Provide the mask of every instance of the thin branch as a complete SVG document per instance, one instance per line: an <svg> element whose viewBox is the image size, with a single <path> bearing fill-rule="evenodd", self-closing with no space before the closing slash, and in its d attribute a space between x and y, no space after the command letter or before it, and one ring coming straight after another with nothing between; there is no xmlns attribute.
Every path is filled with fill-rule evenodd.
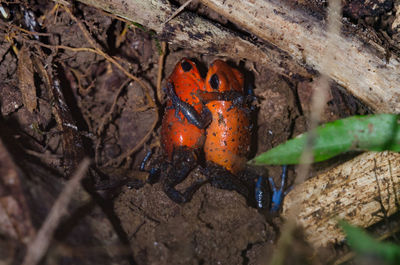
<svg viewBox="0 0 400 265"><path fill-rule="evenodd" d="M162 97L161 91L161 87L163 68L166 51L166 42L161 42L161 54L159 57L158 66L157 85L157 94L158 102L161 103Z"/></svg>
<svg viewBox="0 0 400 265"><path fill-rule="evenodd" d="M131 74L122 67L115 59L108 55L98 50L91 48L77 48L61 45L48 45L37 41L29 40L24 40L27 42L31 42L50 49L61 49L68 50L76 52L92 52L102 56L104 56L104 58L112 63L119 69L128 77L135 81L137 81L144 86L146 85L139 79ZM142 145L150 138L152 132L156 126L158 119L158 113L159 112L155 111L155 118L153 123L146 135L142 138L138 144L131 149L127 151L120 156L114 159L108 161L104 166L109 166L115 163L120 164L125 158L130 156L138 150L139 150ZM148 100L151 107L156 108L156 105L154 101L151 97L146 86L145 95Z"/></svg>
<svg viewBox="0 0 400 265"><path fill-rule="evenodd" d="M109 160L108 162L104 164L104 167L107 167L113 165L114 163L116 167L117 166L122 163L122 161L126 158L130 156L142 147L145 142L149 139L158 121L158 113L157 110L155 115L156 117L150 129L145 136L141 139L139 143L131 149L125 152L117 158Z"/></svg>
<svg viewBox="0 0 400 265"><path fill-rule="evenodd" d="M97 53L98 54L102 56L107 60L112 63L126 75L133 80L139 83L144 89L147 93L145 93L146 97L149 102L150 105L156 107L155 103L154 102L149 93L150 90L146 84L141 80L128 72L113 58L101 50L100 47L90 35L90 34L84 26L72 13L68 7L64 6L63 5L64 10L68 13L72 20L76 22L78 26L81 30L84 36Z"/></svg>
<svg viewBox="0 0 400 265"><path fill-rule="evenodd" d="M193 0L189 0L186 2L177 9L163 24L163 26L175 17L181 12L183 11L186 6L190 4Z"/></svg>
<svg viewBox="0 0 400 265"><path fill-rule="evenodd" d="M0 25L2 25L6 27L10 27L14 29L18 30L25 33L29 35L48 36L52 36L54 34L50 33L43 33L31 31L25 29L20 27L13 24L11 24L4 22L1 19L0 21Z"/></svg>
<svg viewBox="0 0 400 265"><path fill-rule="evenodd" d="M111 120L112 113L113 113L117 103L119 97L121 93L124 88L129 82L129 80L126 80L119 88L116 92L114 98L112 105L109 111L103 118L97 131L97 135L101 135L105 126L105 124Z"/></svg>
<svg viewBox="0 0 400 265"><path fill-rule="evenodd" d="M56 201L38 233L31 243L28 245L28 249L22 265L35 265L39 263L42 258L45 254L51 242L54 233L62 217L67 214L67 207L72 198L73 192L77 189L80 184L80 181L86 176L86 172L89 166L90 162L89 158L85 158L80 164L78 168L73 176L66 185L64 189L61 193Z"/></svg>
<svg viewBox="0 0 400 265"><path fill-rule="evenodd" d="M99 165L100 160L99 155L99 150L101 142L101 138L105 125L112 119L112 115L114 111L119 97L125 86L129 83L130 79L129 79L124 82L123 83L115 93L113 103L108 113L102 119L97 131L97 134L99 138L97 145L96 143L95 152L95 159L96 165Z"/></svg>

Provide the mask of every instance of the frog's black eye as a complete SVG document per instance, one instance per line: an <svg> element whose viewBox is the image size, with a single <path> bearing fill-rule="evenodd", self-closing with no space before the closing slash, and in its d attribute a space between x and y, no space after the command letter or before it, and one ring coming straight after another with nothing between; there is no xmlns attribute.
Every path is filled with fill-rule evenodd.
<svg viewBox="0 0 400 265"><path fill-rule="evenodd" d="M213 74L210 79L209 82L209 83L212 88L212 89L217 90L219 89L219 79L217 74Z"/></svg>
<svg viewBox="0 0 400 265"><path fill-rule="evenodd" d="M191 70L192 68L192 66L189 62L185 61L181 63L181 66L184 72L187 72Z"/></svg>

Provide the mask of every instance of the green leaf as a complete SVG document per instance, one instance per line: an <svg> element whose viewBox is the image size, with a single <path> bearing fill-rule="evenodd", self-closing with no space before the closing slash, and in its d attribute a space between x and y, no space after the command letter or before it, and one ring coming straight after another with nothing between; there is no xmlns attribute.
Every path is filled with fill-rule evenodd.
<svg viewBox="0 0 400 265"><path fill-rule="evenodd" d="M347 243L353 250L359 254L364 255L372 255L381 258L390 264L398 264L400 259L400 246L392 243L385 242L381 242L375 239L370 236L363 230L357 227L351 225L344 221L339 221L340 224L347 236Z"/></svg>
<svg viewBox="0 0 400 265"><path fill-rule="evenodd" d="M316 128L316 137L313 148L314 162L318 162L326 160L344 152L351 151L360 150L381 151L388 150L400 152L400 132L399 115L391 114L376 114L378 115L359 116L355 116L339 120L325 124ZM305 133L278 146L252 159L249 163L258 165L269 164L281 165L288 164L298 164L306 142L309 133Z"/></svg>
<svg viewBox="0 0 400 265"><path fill-rule="evenodd" d="M131 22L131 24L135 27L140 29L144 31L148 31L147 30L144 26L139 23L135 22Z"/></svg>

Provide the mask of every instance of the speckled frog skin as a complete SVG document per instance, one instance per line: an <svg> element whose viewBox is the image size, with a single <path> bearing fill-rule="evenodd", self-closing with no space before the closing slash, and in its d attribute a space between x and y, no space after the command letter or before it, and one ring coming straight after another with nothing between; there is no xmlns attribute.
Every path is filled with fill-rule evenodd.
<svg viewBox="0 0 400 265"><path fill-rule="evenodd" d="M212 115L212 121L206 131L206 140L204 145L204 149L206 160L218 164L234 174L236 174L244 169L250 147L250 138L251 134L249 112L244 109L243 106L236 106L232 101L220 100L207 102L205 106L209 109ZM238 70L231 67L226 62L219 60L215 60L210 66L205 81L205 87L207 92L217 92L221 93L233 91L238 92L243 95L244 91L244 80L243 76Z"/></svg>

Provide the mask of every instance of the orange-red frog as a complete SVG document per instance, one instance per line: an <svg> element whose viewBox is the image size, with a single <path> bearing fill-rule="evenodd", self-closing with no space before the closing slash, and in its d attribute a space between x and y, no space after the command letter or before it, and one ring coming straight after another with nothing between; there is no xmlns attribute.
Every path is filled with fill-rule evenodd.
<svg viewBox="0 0 400 265"><path fill-rule="evenodd" d="M250 97L244 93L244 78L241 72L221 60L216 60L210 66L205 81L205 91L200 91L200 97L205 104L205 107L212 113L212 121L206 130L206 138L204 146L204 152L207 166L204 172L209 178L210 183L214 186L222 189L235 190L254 203L254 181L255 175L248 177L244 169L247 161L247 157L250 148L251 126L250 114L251 110L246 98ZM268 199L268 196L263 196L262 200ZM263 201L263 205L268 204Z"/></svg>
<svg viewBox="0 0 400 265"><path fill-rule="evenodd" d="M206 132L206 139L204 147L205 156L207 161L213 162L223 167L234 174L236 174L243 170L247 161L247 157L250 147L250 139L251 133L249 111L246 106L240 105L235 106L234 100L217 100L206 103L206 106L212 114L212 121ZM216 92L221 93L232 92L238 92L238 95L244 97L244 79L242 74L237 69L230 67L225 61L217 60L210 65L206 78L205 89L208 92Z"/></svg>
<svg viewBox="0 0 400 265"><path fill-rule="evenodd" d="M182 59L176 66L174 71L169 78L166 90L169 99L162 124L162 147L167 159L173 165L162 178L165 193L174 201L180 203L187 202L203 182L196 183L183 192L177 191L174 187L185 179L188 174L197 164L197 159L200 149L203 149L207 165L204 171L212 185L222 189L235 190L249 200L252 205L256 204L258 208L268 207L270 196L265 192L269 187L264 186L261 177L255 186L254 180L257 176L244 170L250 146L251 127L250 116L251 110L247 100L253 96L244 94L244 77L237 69L231 67L223 61L217 60L210 65L205 81L201 77L194 63L187 59Z"/></svg>
<svg viewBox="0 0 400 265"><path fill-rule="evenodd" d="M197 182L183 192L177 191L174 187L184 180L197 164L197 160L198 154L204 144L205 138L205 133L204 128L211 122L211 113L204 109L202 103L198 97L199 91L204 89L204 82L194 62L185 58L177 63L174 70L168 79L165 91L169 98L162 122L161 133L161 142L164 155L170 166L162 168L161 179L165 193L174 201L178 203L184 203L191 199L194 192L200 187L203 182Z"/></svg>
<svg viewBox="0 0 400 265"><path fill-rule="evenodd" d="M179 147L187 147L190 149L197 149L202 148L205 140L204 129L209 123L211 119L210 113L204 107L198 96L200 90L204 90L204 82L194 62L185 58L178 62L168 79L167 86L164 90L169 98L164 116L163 117L161 134L162 146L164 152L169 160L172 158L173 150Z"/></svg>
<svg viewBox="0 0 400 265"><path fill-rule="evenodd" d="M251 204L255 203L257 208L269 208L271 205L271 212L276 212L279 208L284 195L283 191L286 174L286 166L283 166L281 186L278 190L271 177L269 180L272 190L272 196L270 196L270 187L264 182L263 177L255 174L245 168L250 147L252 125L250 115L252 109L251 102L254 96L252 90L244 92L244 79L242 74L237 69L230 67L225 61L217 60L210 65L205 81L205 88L206 92L200 91L200 96L209 110L212 114L212 121L206 130L206 140L204 146L204 151L207 164L207 168L205 171L209 177L212 185L223 189L236 190L247 198ZM253 181L258 178L256 183Z"/></svg>

